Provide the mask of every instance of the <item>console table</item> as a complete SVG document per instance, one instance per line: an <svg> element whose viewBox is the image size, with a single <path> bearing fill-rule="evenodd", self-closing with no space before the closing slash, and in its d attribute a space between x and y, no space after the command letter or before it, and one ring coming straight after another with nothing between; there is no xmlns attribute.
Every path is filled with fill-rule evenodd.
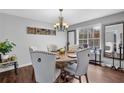
<svg viewBox="0 0 124 93"><path fill-rule="evenodd" d="M101 61L102 63L101 58L101 49L92 49L90 53L90 56L94 56L94 59L90 59L89 61L90 63L94 63L96 65L97 64L101 65ZM98 61L97 59L98 56Z"/></svg>
<svg viewBox="0 0 124 93"><path fill-rule="evenodd" d="M7 65L8 66L14 66L14 70L16 75L18 74L17 70L18 62L16 61L6 61L8 62L4 62L0 63L0 68L1 68Z"/></svg>

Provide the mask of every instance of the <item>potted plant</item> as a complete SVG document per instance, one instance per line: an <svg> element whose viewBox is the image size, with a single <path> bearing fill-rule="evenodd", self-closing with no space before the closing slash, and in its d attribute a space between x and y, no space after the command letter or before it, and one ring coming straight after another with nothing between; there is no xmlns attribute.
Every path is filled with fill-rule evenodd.
<svg viewBox="0 0 124 93"><path fill-rule="evenodd" d="M5 42L0 42L0 54L1 52L0 56L1 60L0 58L0 61L2 61L1 59L2 59L5 60L3 59L8 59L9 55L8 57L7 53L11 52L14 47L15 46L16 46L14 43L7 40L3 41ZM2 57L1 55L2 53Z"/></svg>

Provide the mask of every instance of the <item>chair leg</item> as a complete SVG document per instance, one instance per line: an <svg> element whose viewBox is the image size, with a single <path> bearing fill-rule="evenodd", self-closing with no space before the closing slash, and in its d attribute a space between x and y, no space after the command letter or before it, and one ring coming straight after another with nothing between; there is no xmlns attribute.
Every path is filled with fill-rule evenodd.
<svg viewBox="0 0 124 93"><path fill-rule="evenodd" d="M81 80L81 76L79 76L79 82L82 83Z"/></svg>
<svg viewBox="0 0 124 93"><path fill-rule="evenodd" d="M87 83L89 83L88 77L86 73L85 75Z"/></svg>
<svg viewBox="0 0 124 93"><path fill-rule="evenodd" d="M55 82L56 83L60 83L61 75L59 76L58 77Z"/></svg>
<svg viewBox="0 0 124 93"><path fill-rule="evenodd" d="M35 83L36 82L35 77L34 70L33 68L32 75L32 79Z"/></svg>
<svg viewBox="0 0 124 93"><path fill-rule="evenodd" d="M32 75L32 80L34 80L34 70L33 68Z"/></svg>

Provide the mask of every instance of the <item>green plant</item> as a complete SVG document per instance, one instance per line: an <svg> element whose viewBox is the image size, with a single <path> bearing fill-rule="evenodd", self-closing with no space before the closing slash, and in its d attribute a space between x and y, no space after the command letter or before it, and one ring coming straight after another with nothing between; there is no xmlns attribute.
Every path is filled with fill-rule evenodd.
<svg viewBox="0 0 124 93"><path fill-rule="evenodd" d="M3 41L5 42L0 42L0 53L2 53L4 55L7 53L11 52L14 47L15 46L16 46L14 43L7 40Z"/></svg>

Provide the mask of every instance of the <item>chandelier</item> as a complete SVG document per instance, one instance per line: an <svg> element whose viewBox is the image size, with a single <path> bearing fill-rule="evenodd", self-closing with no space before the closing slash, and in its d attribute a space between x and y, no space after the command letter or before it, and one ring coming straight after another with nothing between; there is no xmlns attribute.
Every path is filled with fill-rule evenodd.
<svg viewBox="0 0 124 93"><path fill-rule="evenodd" d="M59 23L58 21L54 26L54 29L57 31L62 31L60 32L64 31L67 31L68 27L69 27L68 24L63 22L64 18L62 15L62 13L63 9L59 9L60 13L59 19Z"/></svg>

